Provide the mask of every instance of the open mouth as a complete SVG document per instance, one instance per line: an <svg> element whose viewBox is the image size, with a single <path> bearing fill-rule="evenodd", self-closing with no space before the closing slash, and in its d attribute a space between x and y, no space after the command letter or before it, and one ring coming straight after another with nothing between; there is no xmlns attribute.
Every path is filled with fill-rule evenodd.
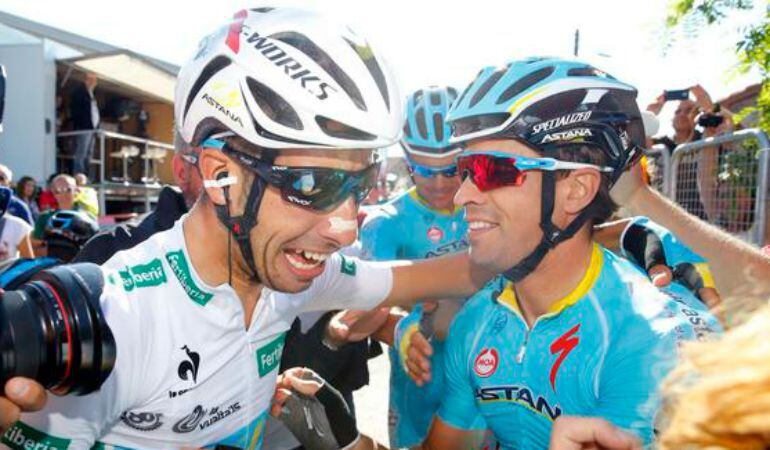
<svg viewBox="0 0 770 450"><path fill-rule="evenodd" d="M291 271L302 278L311 278L319 275L323 270L326 261L330 255L329 253L322 253L299 249L288 249L283 252Z"/></svg>

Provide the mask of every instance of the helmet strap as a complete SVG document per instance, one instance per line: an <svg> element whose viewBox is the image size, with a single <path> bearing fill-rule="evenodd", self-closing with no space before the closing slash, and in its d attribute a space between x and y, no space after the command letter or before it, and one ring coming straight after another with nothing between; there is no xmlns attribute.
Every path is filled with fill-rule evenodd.
<svg viewBox="0 0 770 450"><path fill-rule="evenodd" d="M543 171L541 186L541 211L540 226L543 236L535 249L518 263L503 273L504 277L514 283L522 280L536 269L548 252L559 244L569 239L579 230L589 217L585 209L563 230L556 226L552 221L555 199L556 171Z"/></svg>
<svg viewBox="0 0 770 450"><path fill-rule="evenodd" d="M259 282L259 277L254 260L250 237L251 230L256 226L257 222L258 209L266 187L266 183L258 176L254 176L244 210L244 213L238 216L232 216L230 212L231 203L229 196L228 187L223 187L226 202L225 205L215 205L215 209L217 216L220 221L228 230L228 257L229 279L230 284L232 284L232 273L230 248L231 238L234 238L247 265L251 273L252 280Z"/></svg>

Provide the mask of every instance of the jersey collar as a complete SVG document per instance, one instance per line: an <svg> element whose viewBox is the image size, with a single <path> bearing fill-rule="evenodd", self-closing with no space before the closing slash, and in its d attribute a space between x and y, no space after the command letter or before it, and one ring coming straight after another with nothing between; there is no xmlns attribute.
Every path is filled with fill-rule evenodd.
<svg viewBox="0 0 770 450"><path fill-rule="evenodd" d="M552 304L545 316L557 315L567 308L575 304L590 291L598 278L603 264L603 254L598 244L594 243L592 249L591 257L588 268L575 289L566 296ZM518 314L522 315L512 282L506 281L503 291L497 297L497 302Z"/></svg>
<svg viewBox="0 0 770 450"><path fill-rule="evenodd" d="M408 190L408 195L416 202L421 206L432 212L440 214L450 216L456 214L463 208L459 206L455 206L454 210L444 209L437 209L431 206L428 201L423 198L417 191L416 187L413 187Z"/></svg>

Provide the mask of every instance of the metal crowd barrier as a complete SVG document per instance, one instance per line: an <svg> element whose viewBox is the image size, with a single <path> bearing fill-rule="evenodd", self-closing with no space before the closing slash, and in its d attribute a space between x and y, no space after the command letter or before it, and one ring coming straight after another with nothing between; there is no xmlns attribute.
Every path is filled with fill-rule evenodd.
<svg viewBox="0 0 770 450"><path fill-rule="evenodd" d="M677 146L671 158L669 178L670 198L688 211L704 220L757 245L764 245L767 220L768 190L770 167L770 141L765 133L758 129L747 129Z"/></svg>
<svg viewBox="0 0 770 450"><path fill-rule="evenodd" d="M150 192L160 190L157 174L157 165L159 161L173 154L173 145L161 142L115 132L97 129L57 133L57 138L70 138L72 151L77 145L78 136L89 136L95 140L93 144L94 148L89 163L89 169L93 166L97 166L97 175L94 179L94 187L97 191L101 213L106 212L106 201L107 193L119 192L129 198L139 195L144 197L145 212L150 210ZM128 159L137 157L143 159L143 163L141 175L138 179L133 179L129 176ZM122 161L121 177L113 177L107 173L106 162L108 156ZM60 149L57 157L60 161L74 159L70 152L64 152ZM111 151L106 151L109 143Z"/></svg>

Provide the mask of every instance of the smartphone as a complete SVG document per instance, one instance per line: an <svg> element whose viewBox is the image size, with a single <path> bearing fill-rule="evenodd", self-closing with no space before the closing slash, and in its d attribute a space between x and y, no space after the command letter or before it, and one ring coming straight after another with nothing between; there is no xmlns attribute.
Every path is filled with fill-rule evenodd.
<svg viewBox="0 0 770 450"><path fill-rule="evenodd" d="M685 100L689 99L689 89L684 89L680 90L668 90L664 91L664 97L666 101Z"/></svg>

